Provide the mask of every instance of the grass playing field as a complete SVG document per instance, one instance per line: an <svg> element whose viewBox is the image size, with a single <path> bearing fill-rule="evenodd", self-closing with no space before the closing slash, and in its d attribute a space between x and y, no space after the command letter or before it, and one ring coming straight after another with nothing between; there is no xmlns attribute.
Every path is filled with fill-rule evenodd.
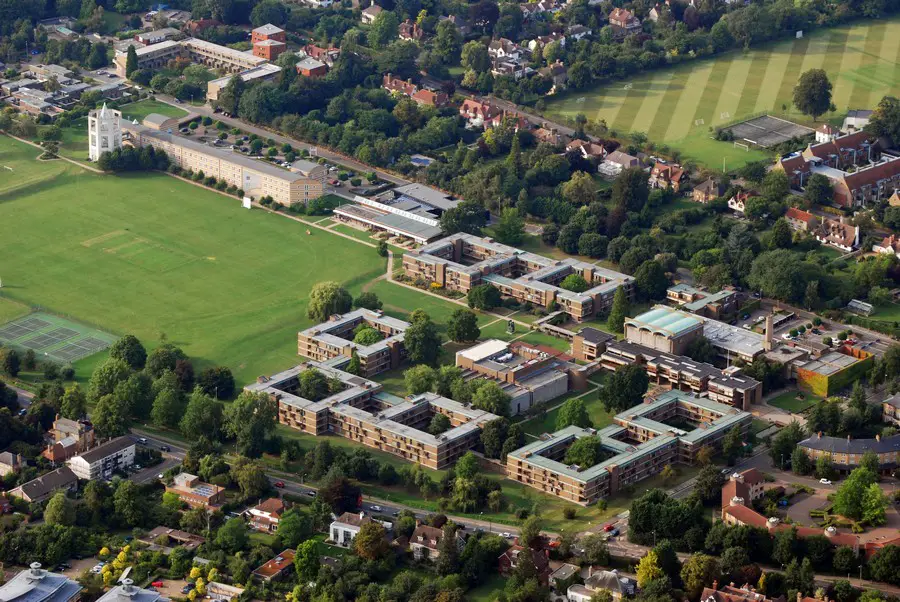
<svg viewBox="0 0 900 602"><path fill-rule="evenodd" d="M680 151L683 155L713 168L721 168L724 157L728 169L768 156L760 151L747 152L730 144L710 139L709 128L765 111L805 123L810 121L791 107L792 91L800 74L811 68L825 68L834 86L833 100L838 112L825 118L841 117L848 109L873 108L884 95L900 93L900 19L872 21L819 31L804 37L756 48L747 52L732 52L713 59L690 61L673 68L657 70L588 90L574 91L547 103L547 114L571 118L580 112L592 120L604 119L610 128L620 133L645 132L650 140Z"/></svg>
<svg viewBox="0 0 900 602"><path fill-rule="evenodd" d="M188 112L182 109L159 101L146 99L140 101L123 105L119 108L123 118L131 120L136 119L141 122L147 115L153 113L160 114L169 117L181 118L187 116Z"/></svg>
<svg viewBox="0 0 900 602"><path fill-rule="evenodd" d="M97 175L62 161L37 162L38 149L0 136L0 170L15 177L0 177L0 222L6 235L0 237L0 274L3 296L117 334L134 333L149 346L157 344L163 333L203 365L214 363L230 366L241 384L296 363L296 331L311 325L305 314L307 293L316 281L339 280L354 294L385 270L385 262L372 248L317 230L307 236L305 227L277 215L241 209L238 201L161 174Z"/></svg>

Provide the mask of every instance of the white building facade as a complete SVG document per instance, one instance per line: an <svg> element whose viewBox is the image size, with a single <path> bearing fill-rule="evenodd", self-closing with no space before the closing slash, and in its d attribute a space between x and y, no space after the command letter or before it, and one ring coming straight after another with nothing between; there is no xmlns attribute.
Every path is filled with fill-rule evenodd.
<svg viewBox="0 0 900 602"><path fill-rule="evenodd" d="M121 112L106 107L105 102L101 109L90 111L88 118L89 150L89 157L91 161L98 161L101 155L106 152L111 152L122 147Z"/></svg>
<svg viewBox="0 0 900 602"><path fill-rule="evenodd" d="M109 479L116 470L123 471L134 465L136 446L133 440L128 437L119 437L96 447L68 460L66 464L79 479L91 480L100 479Z"/></svg>

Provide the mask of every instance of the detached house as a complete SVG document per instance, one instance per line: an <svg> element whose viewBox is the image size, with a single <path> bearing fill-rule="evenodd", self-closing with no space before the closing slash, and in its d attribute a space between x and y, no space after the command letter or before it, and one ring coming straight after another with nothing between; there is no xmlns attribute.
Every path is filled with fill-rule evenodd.
<svg viewBox="0 0 900 602"><path fill-rule="evenodd" d="M876 253L893 254L900 258L900 237L892 234L881 241L883 242L873 245L872 251Z"/></svg>
<svg viewBox="0 0 900 602"><path fill-rule="evenodd" d="M78 478L69 467L64 466L6 492L11 497L18 497L30 503L43 501L50 498L56 491L65 490L76 490L78 483Z"/></svg>
<svg viewBox="0 0 900 602"><path fill-rule="evenodd" d="M21 455L7 451L0 453L0 476L4 476L13 472L18 471L21 467L25 465L25 458Z"/></svg>
<svg viewBox="0 0 900 602"><path fill-rule="evenodd" d="M636 582L628 577L621 576L618 571L596 570L591 566L587 568L587 576L583 585L579 584L570 585L567 590L567 597L570 602L589 602L595 593L603 590L609 591L614 602L619 602L634 595L636 591Z"/></svg>
<svg viewBox="0 0 900 602"><path fill-rule="evenodd" d="M286 509L285 503L279 498L270 498L249 510L249 522L251 527L256 530L262 532L273 532L277 531L280 520Z"/></svg>
<svg viewBox="0 0 900 602"><path fill-rule="evenodd" d="M679 191L682 183L687 177L685 171L681 166L675 165L670 165L657 162L653 167L650 174L649 181L650 187L662 189L670 188L675 192Z"/></svg>
<svg viewBox="0 0 900 602"><path fill-rule="evenodd" d="M499 570L502 575L507 576L511 575L522 561L526 561L530 557L536 568L539 581L544 585L548 585L550 575L552 572L549 561L549 551L530 548L517 545L513 545L499 557Z"/></svg>
<svg viewBox="0 0 900 602"><path fill-rule="evenodd" d="M479 127L484 128L490 120L500 113L498 109L489 103L479 101L471 99L464 100L459 109L459 114L467 120L467 125L474 128Z"/></svg>
<svg viewBox="0 0 900 602"><path fill-rule="evenodd" d="M421 41L425 36L424 30L413 20L408 19L399 25L399 30L398 37L403 40L412 41Z"/></svg>
<svg viewBox="0 0 900 602"><path fill-rule="evenodd" d="M443 530L438 528L426 525L418 525L412 535L409 541L409 545L414 557L419 560L424 559L437 559L440 555L440 545L444 536ZM458 534L454 533L456 540L457 547L460 551L464 544L463 540Z"/></svg>
<svg viewBox="0 0 900 602"><path fill-rule="evenodd" d="M499 59L504 58L519 59L522 55L522 49L517 44L510 40L505 38L501 38L496 40L492 40L488 46L488 52L491 58Z"/></svg>
<svg viewBox="0 0 900 602"><path fill-rule="evenodd" d="M376 18L384 9L377 5L374 4L361 11L361 19L362 23L367 24L372 24Z"/></svg>
<svg viewBox="0 0 900 602"><path fill-rule="evenodd" d="M363 525L372 522L372 519L361 512L357 514L348 512L344 512L341 516L331 523L329 530L331 541L337 545L349 547L355 538L359 533Z"/></svg>
<svg viewBox="0 0 900 602"><path fill-rule="evenodd" d="M692 192L692 199L696 202L703 203L707 203L712 201L719 197L724 193L723 189L715 179L709 177L709 179L695 187Z"/></svg>
<svg viewBox="0 0 900 602"><path fill-rule="evenodd" d="M557 60L552 64L537 71L539 75L551 81L553 85L549 93L550 95L563 90L566 88L568 80L568 72L566 67L561 61Z"/></svg>
<svg viewBox="0 0 900 602"><path fill-rule="evenodd" d="M816 239L823 244L831 245L846 252L850 252L859 246L859 238L860 228L844 222L843 216L838 220L823 218L814 233Z"/></svg>
<svg viewBox="0 0 900 602"><path fill-rule="evenodd" d="M727 201L728 207L733 211L740 213L745 213L746 203L750 198L758 196L758 194L754 191L739 191Z"/></svg>
<svg viewBox="0 0 900 602"><path fill-rule="evenodd" d="M809 232L815 228L818 219L811 213L794 207L791 207L786 210L785 218L791 228L796 231Z"/></svg>
<svg viewBox="0 0 900 602"><path fill-rule="evenodd" d="M615 7L609 16L609 23L613 30L614 35L617 39L621 39L635 33L639 33L642 28L640 21L633 12L623 8Z"/></svg>
<svg viewBox="0 0 900 602"><path fill-rule="evenodd" d="M594 158L602 160L608 154L606 148L599 144L579 139L574 139L566 145L566 152L576 151L581 153L584 158Z"/></svg>

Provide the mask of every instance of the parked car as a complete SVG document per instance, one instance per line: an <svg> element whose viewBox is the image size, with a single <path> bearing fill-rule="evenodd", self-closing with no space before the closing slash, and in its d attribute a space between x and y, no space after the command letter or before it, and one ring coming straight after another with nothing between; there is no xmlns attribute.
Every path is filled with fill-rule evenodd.
<svg viewBox="0 0 900 602"><path fill-rule="evenodd" d="M272 484L277 488L283 488L285 487L285 483L282 481L277 481Z"/></svg>
<svg viewBox="0 0 900 602"><path fill-rule="evenodd" d="M819 481L820 484L827 485L831 485L832 483L832 481L828 479L824 478L821 478Z"/></svg>
<svg viewBox="0 0 900 602"><path fill-rule="evenodd" d="M160 588L164 586L164 585L163 581L159 580L152 582L151 585L152 586L156 588Z"/></svg>
<svg viewBox="0 0 900 602"><path fill-rule="evenodd" d="M318 492L314 491L310 490L311 491L307 491L306 494L307 495L311 497L316 497L317 493Z"/></svg>
<svg viewBox="0 0 900 602"><path fill-rule="evenodd" d="M399 511L396 511L392 513L392 517L399 517L400 513Z"/></svg>
<svg viewBox="0 0 900 602"><path fill-rule="evenodd" d="M380 512L384 509L378 505L373 505L370 507L372 511L376 512Z"/></svg>
<svg viewBox="0 0 900 602"><path fill-rule="evenodd" d="M167 452L171 451L171 450L170 446L166 445L160 445L160 450L163 451Z"/></svg>
<svg viewBox="0 0 900 602"><path fill-rule="evenodd" d="M611 531L615 528L613 524L611 523L609 523L604 526L603 530L607 532Z"/></svg>
<svg viewBox="0 0 900 602"><path fill-rule="evenodd" d="M181 589L181 593L184 594L189 594L190 591L194 588L193 584L187 584Z"/></svg>
<svg viewBox="0 0 900 602"><path fill-rule="evenodd" d="M500 535L504 538L507 539L512 539L513 537L514 536L510 533L508 532L504 532Z"/></svg>
<svg viewBox="0 0 900 602"><path fill-rule="evenodd" d="M148 441L146 437L142 437L138 438L138 443L146 445Z"/></svg>

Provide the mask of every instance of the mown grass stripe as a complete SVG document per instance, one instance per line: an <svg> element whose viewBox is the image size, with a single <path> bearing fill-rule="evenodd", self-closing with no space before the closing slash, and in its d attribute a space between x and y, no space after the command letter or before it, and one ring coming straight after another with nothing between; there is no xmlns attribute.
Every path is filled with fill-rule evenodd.
<svg viewBox="0 0 900 602"><path fill-rule="evenodd" d="M663 137L665 142L680 140L686 136L695 127L701 128L705 131L708 126L704 125L696 126L691 119L706 87L712 70L712 63L707 62L696 66L692 69L686 80L685 87L671 116L668 128Z"/></svg>
<svg viewBox="0 0 900 602"><path fill-rule="evenodd" d="M897 95L900 90L900 56L900 23L896 20L886 24L887 30L881 47L878 52L879 61L868 68L868 75L872 84L868 101L866 108L874 108L883 96L890 94Z"/></svg>
<svg viewBox="0 0 900 602"><path fill-rule="evenodd" d="M697 105L692 122L693 123L701 119L705 122L701 127L707 128L713 124L713 120L715 108L722 91L723 85L728 73L730 63L725 61L718 61L713 64L711 71L707 80L707 84Z"/></svg>
<svg viewBox="0 0 900 602"><path fill-rule="evenodd" d="M810 43L808 37L796 41L791 50L791 54L784 71L782 75L781 81L776 99L776 104L775 108L776 112L780 112L782 104L790 107L792 100L792 91L799 77L801 68L808 48Z"/></svg>
<svg viewBox="0 0 900 602"><path fill-rule="evenodd" d="M801 68L801 74L811 69L817 69L826 67L825 61L827 56L829 59L827 67L832 71L837 65L835 58L840 56L846 45L849 33L846 28L827 30L824 35L811 37Z"/></svg>
<svg viewBox="0 0 900 602"><path fill-rule="evenodd" d="M645 131L651 120L655 114L669 81L672 77L672 71L659 71L654 73L651 80L643 82L635 82L628 95L629 101L622 107L616 120L616 129L621 132Z"/></svg>
<svg viewBox="0 0 900 602"><path fill-rule="evenodd" d="M765 79L766 67L771 56L771 50L759 50L752 53L749 69L744 85L743 90L736 109L736 115L746 115L754 112L756 101L762 89L765 85Z"/></svg>
<svg viewBox="0 0 900 602"><path fill-rule="evenodd" d="M833 66L838 69L829 74L829 78L833 81L839 80L840 85L836 86L833 95L833 102L840 113L845 112L849 107L850 98L855 85L852 79L842 76L853 73L860 66L862 58L862 50L871 27L856 27L852 33L848 30L841 30L844 40L843 48L837 51L840 55L840 63Z"/></svg>
<svg viewBox="0 0 900 602"><path fill-rule="evenodd" d="M713 116L713 124L729 122L738 117L737 110L750 69L751 59L750 55L744 54L732 61L723 85Z"/></svg>
<svg viewBox="0 0 900 602"><path fill-rule="evenodd" d="M681 96L685 91L691 72L684 70L678 70L669 81L655 114L647 130L648 138L656 140L664 140L669 124L676 118L675 111L677 107Z"/></svg>
<svg viewBox="0 0 900 602"><path fill-rule="evenodd" d="M870 27L859 57L859 65L850 73L842 74L842 79L852 84L852 89L849 95L848 108L867 108L872 88L875 87L874 82L865 74L878 62L887 27L887 23L875 23Z"/></svg>
<svg viewBox="0 0 900 602"><path fill-rule="evenodd" d="M781 83L788 66L795 40L790 42L778 44L769 54L769 59L765 69L763 83L759 92L752 113L775 110Z"/></svg>

